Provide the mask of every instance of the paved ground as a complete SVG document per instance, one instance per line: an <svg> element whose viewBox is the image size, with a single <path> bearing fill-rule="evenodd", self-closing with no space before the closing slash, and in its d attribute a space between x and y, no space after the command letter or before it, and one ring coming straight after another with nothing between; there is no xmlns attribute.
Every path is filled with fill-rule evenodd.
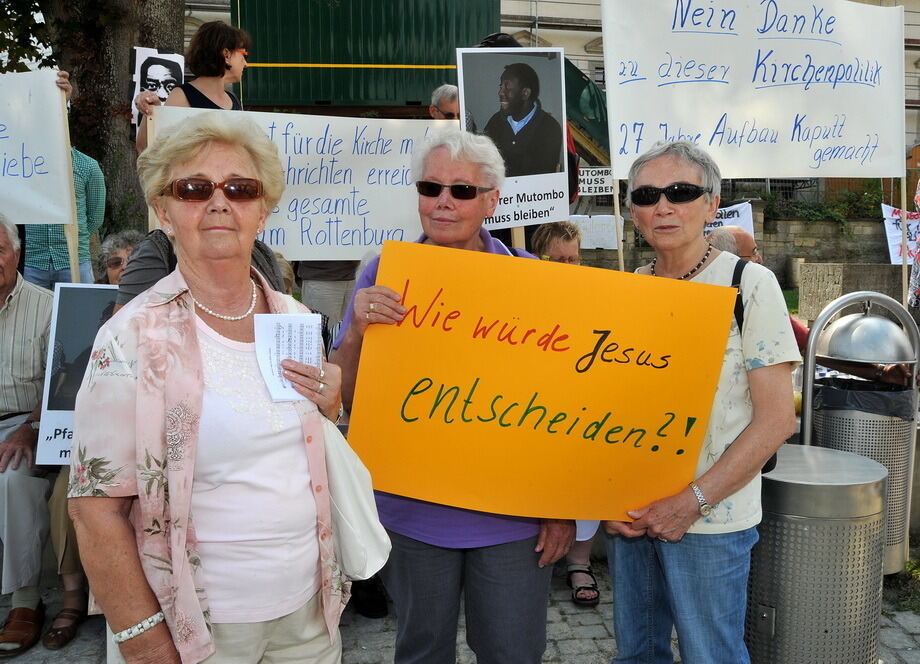
<svg viewBox="0 0 920 664"><path fill-rule="evenodd" d="M597 571L602 589L602 602L596 609L575 607L569 599L569 592L562 577L555 577L548 614L548 647L543 662L555 664L607 664L615 652L615 644L612 636L609 580L602 564ZM342 625L344 652L343 664L384 664L392 662L395 627L392 611L386 619L369 620L348 609L343 616ZM898 612L886 603L881 620L880 655L884 664L920 664L920 616L909 612ZM89 619L81 628L79 636L62 651L52 652L39 645L13 661L19 664L103 664L105 660L103 640L104 626L102 618L97 616ZM42 593L49 608L46 627L60 606L60 590L54 586L47 586ZM462 633L458 643L458 664L473 664L475 659L465 644ZM4 615L9 605L9 596L0 599L0 615ZM675 661L680 661L674 643Z"/></svg>

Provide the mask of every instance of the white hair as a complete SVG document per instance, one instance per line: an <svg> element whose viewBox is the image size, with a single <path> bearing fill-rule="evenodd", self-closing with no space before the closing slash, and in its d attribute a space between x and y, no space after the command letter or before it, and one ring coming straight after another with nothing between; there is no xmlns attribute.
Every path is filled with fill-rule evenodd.
<svg viewBox="0 0 920 664"><path fill-rule="evenodd" d="M0 213L0 225L6 232L9 240L12 247L13 251L18 251L21 246L18 230L13 222L9 220L6 216Z"/></svg>

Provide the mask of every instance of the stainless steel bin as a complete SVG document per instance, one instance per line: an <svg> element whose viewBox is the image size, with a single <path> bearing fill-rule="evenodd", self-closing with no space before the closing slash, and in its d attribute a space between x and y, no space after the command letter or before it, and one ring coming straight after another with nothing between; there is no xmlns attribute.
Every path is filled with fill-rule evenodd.
<svg viewBox="0 0 920 664"><path fill-rule="evenodd" d="M759 527L760 539L752 553L746 622L746 640L753 664L877 664L879 625L882 595L882 532L884 517L884 492L887 472L883 465L856 454L816 447L786 444L779 451L776 469L763 476L763 519Z"/></svg>
<svg viewBox="0 0 920 664"><path fill-rule="evenodd" d="M887 486L883 560L884 574L902 572L908 557L908 536L911 499L917 394L913 387L898 388L869 381L834 379L814 388L814 364L824 358L849 361L874 367L876 363L904 363L916 371L920 337L916 325L908 312L896 301L878 293L858 292L839 298L827 306L816 319L806 351L803 386L802 443L861 454L882 464L890 471ZM827 325L837 313L854 304L863 304L864 313L847 315ZM885 309L900 322L900 326L888 318L870 313L873 306Z"/></svg>

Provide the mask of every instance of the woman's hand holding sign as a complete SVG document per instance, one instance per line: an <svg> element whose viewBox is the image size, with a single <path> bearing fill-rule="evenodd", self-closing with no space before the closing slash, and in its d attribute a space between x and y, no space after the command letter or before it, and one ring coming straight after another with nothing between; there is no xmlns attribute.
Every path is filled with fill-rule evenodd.
<svg viewBox="0 0 920 664"><path fill-rule="evenodd" d="M352 324L349 328L349 332L353 331L362 338L370 323L394 324L400 322L405 315L406 309L400 303L401 296L390 288L383 286L374 285L360 290L355 294Z"/></svg>

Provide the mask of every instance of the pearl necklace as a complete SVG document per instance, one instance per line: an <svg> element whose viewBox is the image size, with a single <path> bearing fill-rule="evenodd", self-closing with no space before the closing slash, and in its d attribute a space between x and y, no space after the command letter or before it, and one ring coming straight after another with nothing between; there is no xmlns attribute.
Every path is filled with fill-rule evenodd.
<svg viewBox="0 0 920 664"><path fill-rule="evenodd" d="M714 247L708 242L708 247L700 261L689 271L685 274L676 278L679 280L684 280L689 278L697 272L703 265L709 257ZM657 260L657 255L652 261L650 265L650 272L652 276L658 276L655 271L655 267Z"/></svg>
<svg viewBox="0 0 920 664"><path fill-rule="evenodd" d="M225 315L216 312L199 302L195 298L189 289L189 294L194 304L204 312L219 319L230 321L237 321L245 319L254 311L257 301L257 294L256 285L253 279L250 279L252 290L252 297L250 305L247 311L242 314L237 316Z"/></svg>

